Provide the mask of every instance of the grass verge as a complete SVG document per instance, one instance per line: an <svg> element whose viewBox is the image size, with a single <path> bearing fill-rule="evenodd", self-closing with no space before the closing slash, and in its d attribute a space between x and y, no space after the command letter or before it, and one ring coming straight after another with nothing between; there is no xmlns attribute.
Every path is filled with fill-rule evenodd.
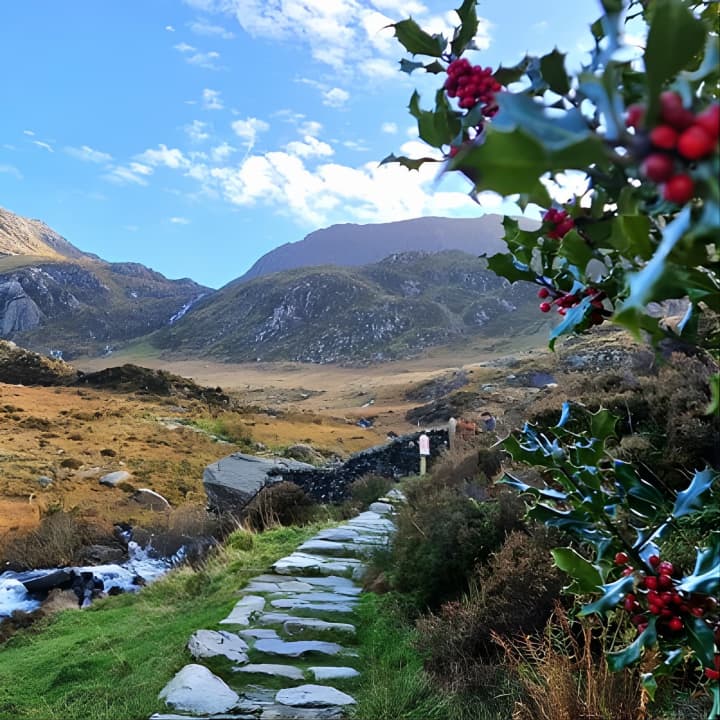
<svg viewBox="0 0 720 720"><path fill-rule="evenodd" d="M239 531L230 536L228 543L199 569L181 568L136 595L123 595L100 601L86 611L65 611L15 636L0 649L0 720L66 720L73 717L88 720L144 720L163 706L156 696L169 679L192 658L184 647L193 631L203 628L214 628L239 599L236 592L252 577L266 571L273 561L288 554L321 528L317 524L303 527L280 528L253 535Z"/></svg>

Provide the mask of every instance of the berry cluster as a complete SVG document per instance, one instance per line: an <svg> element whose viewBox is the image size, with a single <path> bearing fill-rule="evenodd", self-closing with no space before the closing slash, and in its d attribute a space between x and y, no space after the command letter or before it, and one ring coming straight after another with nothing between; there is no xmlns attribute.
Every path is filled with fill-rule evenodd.
<svg viewBox="0 0 720 720"><path fill-rule="evenodd" d="M482 114L486 117L492 117L498 112L498 107L495 101L495 94L503 88L493 77L491 68L483 68L479 66L472 66L467 59L463 58L452 61L447 69L447 77L444 86L449 98L459 98L459 107L463 109L471 109L482 103Z"/></svg>
<svg viewBox="0 0 720 720"><path fill-rule="evenodd" d="M681 97L676 92L663 92L660 98L660 123L649 131L648 138L651 148L641 167L642 174L652 181L663 185L662 194L667 201L682 205L692 199L695 189L694 181L687 171L689 164L707 157L717 150L720 133L720 104L713 105L697 115L683 106ZM626 125L640 131L645 119L645 107L633 104L628 110Z"/></svg>
<svg viewBox="0 0 720 720"><path fill-rule="evenodd" d="M541 312L548 313L552 309L553 305L557 306L559 314L564 316L570 308L574 307L580 303L582 299L580 295L573 293L567 293L543 287L537 293L539 299L545 300L539 306ZM592 297L591 304L592 310L589 316L590 323L594 325L602 324L606 316L612 314L605 310L602 300L606 297L604 293L594 288L585 288L584 295ZM552 298L551 302L547 301Z"/></svg>
<svg viewBox="0 0 720 720"><path fill-rule="evenodd" d="M661 635L671 636L684 630L689 617L704 618L709 622L709 616L717 609L717 601L711 596L698 593L689 594L677 589L679 582L678 573L672 562L662 561L658 555L649 556L648 562L654 574L648 574L642 570L637 571L629 563L629 556L624 552L620 552L615 555L615 564L624 568L622 572L624 576L634 575L636 579L636 591L626 595L622 602L625 611L631 615L631 622L637 629L638 635L646 629L650 615L656 616L658 630Z"/></svg>
<svg viewBox="0 0 720 720"><path fill-rule="evenodd" d="M547 233L547 237L553 239L561 239L571 230L575 227L575 223L572 217L565 211L554 208L550 208L543 215L543 221L551 225L551 229Z"/></svg>

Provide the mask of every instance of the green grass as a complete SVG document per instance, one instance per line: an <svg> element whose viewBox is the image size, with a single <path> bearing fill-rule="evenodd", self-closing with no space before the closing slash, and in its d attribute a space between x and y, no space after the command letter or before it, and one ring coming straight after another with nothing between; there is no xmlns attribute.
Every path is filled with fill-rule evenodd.
<svg viewBox="0 0 720 720"><path fill-rule="evenodd" d="M239 599L236 591L252 577L266 571L273 561L289 553L320 529L316 525L267 531L248 540L246 533L239 541L234 539L199 569L181 568L136 595L124 595L100 601L86 611L65 611L14 637L0 649L0 720L144 720L163 706L156 696L170 678L191 659L185 647L190 635L197 629L215 627Z"/></svg>

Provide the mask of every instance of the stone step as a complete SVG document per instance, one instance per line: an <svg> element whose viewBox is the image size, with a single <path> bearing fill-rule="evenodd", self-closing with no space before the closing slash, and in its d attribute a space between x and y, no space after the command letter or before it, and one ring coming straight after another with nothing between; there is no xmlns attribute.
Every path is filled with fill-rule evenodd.
<svg viewBox="0 0 720 720"><path fill-rule="evenodd" d="M255 643L254 650L269 655L274 655L284 657L302 657L308 654L316 653L335 656L347 651L343 646L332 642L308 640L310 641L295 641L271 640L259 640Z"/></svg>
<svg viewBox="0 0 720 720"><path fill-rule="evenodd" d="M361 674L355 668L343 666L318 666L314 667L309 667L308 670L314 677L315 681L324 681L338 679L344 679L357 677Z"/></svg>
<svg viewBox="0 0 720 720"><path fill-rule="evenodd" d="M352 580L344 577L334 575L324 576L294 577L290 575L264 574L253 579L252 582L274 583L277 584L284 582L301 582L314 586L312 587L331 588L333 592L351 594L357 594L359 590Z"/></svg>
<svg viewBox="0 0 720 720"><path fill-rule="evenodd" d="M346 603L334 602L328 602L324 603L320 602L310 602L292 598L281 598L283 599L272 600L270 604L274 608L282 610L299 610L311 612L336 613L348 614L354 611L356 604L351 598Z"/></svg>
<svg viewBox="0 0 720 720"><path fill-rule="evenodd" d="M299 546L298 551L315 555L335 557L343 557L366 558L372 555L377 547L382 547L382 545L356 543L338 542L322 539L312 538Z"/></svg>
<svg viewBox="0 0 720 720"><path fill-rule="evenodd" d="M255 595L247 595L240 599L236 604L229 616L219 622L222 624L227 624L247 626L250 624L250 619L255 615L263 611L266 602L265 598Z"/></svg>
<svg viewBox="0 0 720 720"><path fill-rule="evenodd" d="M234 662L241 663L247 662L248 658L246 652L248 648L247 643L237 635L226 631L198 630L191 637L187 646L192 656L197 659L219 656L223 656Z"/></svg>
<svg viewBox="0 0 720 720"><path fill-rule="evenodd" d="M355 579L361 578L365 570L365 564L355 558L336 558L330 559L326 557L298 552L277 561L273 566L274 571L281 575L320 576L338 575L351 577Z"/></svg>
<svg viewBox="0 0 720 720"><path fill-rule="evenodd" d="M352 705L356 704L355 698L330 686L307 684L296 687L279 690L276 696L276 702L283 705L287 705L296 708L319 708Z"/></svg>
<svg viewBox="0 0 720 720"><path fill-rule="evenodd" d="M293 680L301 680L305 677L303 671L295 666L279 664L259 663L261 664L250 664L241 666L234 668L234 672L253 674L262 674L277 677L281 677Z"/></svg>
<svg viewBox="0 0 720 720"><path fill-rule="evenodd" d="M151 716L149 720L258 720L259 716L255 713L251 714L228 714L224 713L220 714L202 715L192 715L169 713L156 713Z"/></svg>
<svg viewBox="0 0 720 720"><path fill-rule="evenodd" d="M316 708L301 708L286 706L278 704L264 707L258 720L344 720L347 716L344 709L340 707Z"/></svg>

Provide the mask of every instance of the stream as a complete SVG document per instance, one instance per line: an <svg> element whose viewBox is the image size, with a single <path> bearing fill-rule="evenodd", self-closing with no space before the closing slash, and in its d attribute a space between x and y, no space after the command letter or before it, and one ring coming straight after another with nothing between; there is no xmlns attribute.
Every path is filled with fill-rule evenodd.
<svg viewBox="0 0 720 720"><path fill-rule="evenodd" d="M31 592L26 585L31 589L46 577L65 571L69 575L71 571L78 577L83 577L96 589L102 588L102 592L112 594L137 591L161 577L185 559L185 548L181 547L173 556L164 558L152 557L149 549L141 547L131 540L128 544L129 559L121 564L114 564L41 569L18 572L6 571L0 575L0 620L11 615L14 610L30 612L40 607L48 592ZM90 593L86 592L84 597L78 595L78 603L85 607L90 604Z"/></svg>

